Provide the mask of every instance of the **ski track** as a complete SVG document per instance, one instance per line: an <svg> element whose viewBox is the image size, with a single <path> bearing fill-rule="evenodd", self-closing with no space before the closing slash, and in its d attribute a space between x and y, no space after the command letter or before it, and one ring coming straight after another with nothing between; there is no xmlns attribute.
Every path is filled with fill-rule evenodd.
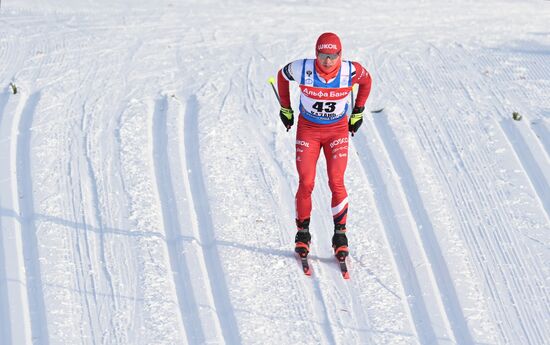
<svg viewBox="0 0 550 345"><path fill-rule="evenodd" d="M125 226L131 236L123 241L124 254L122 258L130 270L123 273L122 281L131 287L119 286L125 294L134 294L135 298L124 305L126 316L121 318L128 342L145 344L153 342L166 343L173 343L184 337L178 306L177 296L174 290L166 241L162 226L162 214L156 190L155 170L152 158L153 143L151 123L154 111L154 102L147 98L140 100L132 97L115 125L119 133L123 183L121 187L124 192L122 196L127 199L129 211ZM138 335L130 331L137 325L141 331Z"/></svg>
<svg viewBox="0 0 550 345"><path fill-rule="evenodd" d="M83 301L85 315L81 317L87 321L84 323L88 325L92 344L96 344L98 338L95 333L98 328L101 329L96 322L100 313L94 312L95 307L100 306L97 296L98 289L92 275L88 275L86 268L91 270L93 265L90 249L90 240L88 234L88 228L84 215L81 220L77 220L77 224L82 224L83 231L75 231L74 243L73 260L76 264L74 267L74 272L76 289L80 292L80 296ZM86 181L79 175L72 179L72 173L80 168L78 161L74 155L69 161L67 169L69 180L69 189L71 192L72 205L71 210L74 215L82 215L79 209L80 201L85 201L86 195L81 181ZM85 327L80 328L80 337L84 340L87 336ZM78 165L76 168L74 164Z"/></svg>
<svg viewBox="0 0 550 345"><path fill-rule="evenodd" d="M435 155L437 165L449 191L454 208L457 212L462 229L461 233L472 254L479 273L484 279L486 293L490 295L490 305L495 315L500 315L495 323L506 343L514 343L543 344L542 333L544 316L540 313L548 308L547 299L537 299L532 297L545 295L541 289L544 279L537 270L531 272L522 261L529 260L530 256L519 253L525 250L521 243L514 240L515 236L511 233L510 224L514 224L514 214L503 208L508 197L495 184L494 170L481 169L490 173L478 173L481 167L486 167L494 161L495 154L489 146L479 150L472 145L478 141L470 119L453 116L442 116L439 120L429 114L437 109L450 109L444 98L436 96L428 99L421 95L420 100L429 107L426 111L414 110L420 118L419 122L423 128L424 122L430 124L419 137L427 141L431 152ZM455 59L463 61L463 57L453 56L445 58L436 53L429 69L420 64L410 62L412 74L409 80L415 80L423 84L439 82L444 89L465 90L464 96L476 95L485 96L480 90L491 89L479 81L473 82L474 88L460 84L460 77L445 76L433 71L449 71L439 66L453 65ZM446 170L446 162L451 156L455 164L455 177ZM492 134L491 128L498 128L499 124L490 120L486 126ZM533 278L541 283L536 286L530 286ZM488 66L499 65L493 61L486 61ZM524 309L527 304L533 307L530 312ZM532 312L539 317L527 317ZM533 277L523 281L519 277ZM521 329L513 326L516 321ZM418 57L408 59L413 62ZM511 139L502 134L503 139ZM430 133L436 133L435 139ZM457 104L462 100L458 97ZM546 306L541 305L546 301Z"/></svg>
<svg viewBox="0 0 550 345"><path fill-rule="evenodd" d="M550 220L550 183L545 175L550 176L547 170L546 175L544 170L538 163L536 157L541 157L540 153L530 148L528 142L514 124L509 121L501 121L499 123L502 130L505 134L512 148L515 152L518 160L522 165L523 169L526 173L531 183L532 187L538 196L539 200L547 215L547 220ZM545 161L549 167L548 158Z"/></svg>
<svg viewBox="0 0 550 345"><path fill-rule="evenodd" d="M350 280L344 280L335 257L332 256L332 247L328 246L321 251L327 253L329 257L325 256L319 258L318 280L320 300L325 307L328 321L330 321L331 334L334 344L367 344L372 343L369 332L369 322L365 317L362 310L363 307L351 292L352 290L359 291L354 283L357 278L354 274L359 275L360 272L352 270L353 264L353 255L347 259L348 268L350 272ZM320 231L325 231L330 235L333 225L328 219L324 225L319 228ZM324 198L325 203L330 202L330 198ZM324 241L330 243L330 238Z"/></svg>
<svg viewBox="0 0 550 345"><path fill-rule="evenodd" d="M34 211L30 154L31 144L31 127L35 110L40 100L41 93L37 92L30 95L26 101L21 113L15 115L18 120L16 157L17 189L18 203L17 208L20 219L24 255L27 287L33 342L43 345L47 345L49 342L47 321L44 298L41 271L41 264L39 258L39 246L36 235L35 216Z"/></svg>
<svg viewBox="0 0 550 345"><path fill-rule="evenodd" d="M315 258L315 256L311 255L307 257L310 259L310 264L312 267L312 277L313 283L310 288L313 294L314 306L317 313L316 315L323 315L320 324L322 327L324 339L324 343L334 345L338 344L334 328L334 320L330 313L326 295L323 291L323 285L321 282L324 276L322 265L313 265L312 262Z"/></svg>
<svg viewBox="0 0 550 345"><path fill-rule="evenodd" d="M179 219L177 198L175 192L171 168L173 162L169 154L169 136L167 128L175 125L179 132L184 129L173 123L172 117L169 118L169 103L166 95L156 101L155 112L153 118L153 132L154 142L153 159L155 163L155 168L158 192L163 214L163 227L166 234L166 238L180 311L189 344L202 343L206 342L206 333L214 331L205 328L201 321L199 309L199 302L193 289L192 282L202 277L192 274L190 264L186 258L185 242L194 237L184 235L184 230ZM175 112L179 116L180 112Z"/></svg>
<svg viewBox="0 0 550 345"><path fill-rule="evenodd" d="M368 330L370 325L362 312L361 304L349 291L355 286L354 282L357 277L353 278L355 273L361 274L352 270L353 252L347 260L351 276L350 280L344 280L333 252L331 242L334 226L330 214L326 214L321 210L330 210L331 194L329 187L324 154L321 151L320 158L321 162L317 168L318 180L315 187L315 192L312 196L313 200L312 225L315 246L312 246L312 252L319 252L319 270L318 277L320 287L319 292L322 303L327 310L327 317L332 327L331 334L335 340L335 344L353 343L358 344L367 344L372 342Z"/></svg>
<svg viewBox="0 0 550 345"><path fill-rule="evenodd" d="M543 147L546 153L546 157L550 159L550 132L548 129L548 125L544 120L540 120L531 124L531 130L533 131ZM550 118L550 110L546 116ZM550 121L550 120L546 120L546 121Z"/></svg>
<svg viewBox="0 0 550 345"><path fill-rule="evenodd" d="M89 135L91 127L91 114L87 112L85 104L83 107L83 115L81 125L81 132L84 133L82 140L82 149L85 159L85 173L82 174L87 177L87 186L81 186L90 192L91 204L90 209L88 214L91 216L93 224L97 225L97 241L99 242L97 250L101 264L100 271L108 289L108 293L105 294L109 302L109 310L116 311L116 298L115 289L112 276L107 264L110 260L106 253L106 238L100 206L100 201L96 174L93 167L93 161L91 155L92 140ZM115 340L118 342L120 339L112 318L108 323ZM97 338L104 341L104 337L108 332L104 330L102 336ZM97 316L97 324L103 324L100 319L100 312ZM97 292L93 292L96 301L98 300L96 296ZM96 338L92 339L95 343ZM99 283L95 286L100 286Z"/></svg>
<svg viewBox="0 0 550 345"><path fill-rule="evenodd" d="M0 170L0 183L2 194L0 198L0 224L2 244L1 248L2 271L5 275L6 282L0 286L3 291L0 303L5 308L0 312L2 333L0 339L7 344L14 343L30 343L32 339L31 321L25 270L23 269L25 262L22 239L21 220L18 210L17 177L15 173L17 162L16 156L19 120L21 112L27 101L28 97L22 94L9 103L8 93L4 93L2 99L6 103L2 103L2 114L14 114L15 116L1 116L0 121L0 160L6 163Z"/></svg>
<svg viewBox="0 0 550 345"><path fill-rule="evenodd" d="M322 163L314 197L313 277L304 277L291 249L293 232L287 230L292 208L295 170L288 152L289 134L274 125L271 89L265 92L265 74L298 47L300 57L310 39L287 28L291 43L266 30L259 34L244 34L256 11L235 16L224 3L218 13L169 4L171 14L128 5L113 6L124 15L122 22L102 13L95 3L85 11L75 5L55 9L45 0L37 6L52 12L48 19L36 9L0 10L7 29L0 33L0 80L14 81L21 90L15 97L7 86L0 94L0 156L11 152L9 164L1 164L0 184L13 180L0 196L0 228L9 230L0 235L0 343L33 343L42 345L79 337L83 344L163 342L247 344L265 327L270 344L291 334L276 335L275 324L306 342L332 345L377 343L375 325L407 320L416 334L399 334L424 345L447 343L545 344L550 337L548 322L548 227L550 216L548 101L547 35L534 20L521 36L504 26L505 12L495 11L495 22L474 42L464 39L462 30L448 42L442 33L414 36L426 24L417 16L395 33L382 30L387 23L399 23L399 13L382 6L384 22L373 16L373 25L390 38L370 50L380 53L373 94L388 109L363 125L370 130L353 139L359 153L359 177L369 182L380 227L399 285L387 289L407 313L406 317L373 312L370 305L361 305L364 278L372 272L350 255L351 281L343 281L330 247L331 223L325 213L330 196ZM444 208L454 228L448 231L433 212L425 182L435 182L445 193ZM233 199L218 191L216 169L238 170L236 163L249 168L234 182L230 170L225 173L236 195ZM456 234L466 248L464 262L454 262L446 231ZM233 160L204 154L209 148L201 143L224 143ZM184 107L170 90L155 98L154 93L182 83L187 84ZM476 17L465 13L433 26L449 30L448 23L467 24ZM51 161L52 177L49 181L40 170L40 157ZM184 59L174 68L170 59L173 46L182 49ZM50 155L36 143L49 140L62 150ZM251 257L266 270L240 267L240 259ZM187 77L197 74L207 81L197 90ZM525 116L522 122L510 121L512 109ZM350 42L361 33L341 28ZM429 164L435 177L422 175L422 164ZM230 60L252 51L246 64ZM175 26L175 19L191 21L191 28ZM60 196L50 208L48 197L59 189ZM215 18L220 26L213 29L202 25ZM491 45L491 49L471 50L471 44ZM261 286L269 278L285 287ZM498 42L507 32L514 34L501 47ZM215 92L198 100L202 87ZM113 223L137 229L125 230L106 225ZM518 20L524 20L531 10L520 11ZM306 13L307 6L297 6L292 10ZM117 61L119 70L103 67ZM102 144L104 132L114 135ZM321 5L321 15L333 12ZM109 47L97 44L109 37ZM136 115L145 126L131 122ZM380 96L379 81L387 94ZM253 9L243 2L238 9ZM420 4L423 11L433 4ZM42 39L48 30L52 39ZM240 207L223 206L228 201Z"/></svg>
<svg viewBox="0 0 550 345"><path fill-rule="evenodd" d="M9 301L8 284L6 253L4 241L3 239L4 235L0 233L0 343L11 344L11 331L12 323L9 311ZM10 141L4 141L1 130L3 124L4 114L9 98L9 92L7 87L5 90L0 93L0 146L8 145ZM3 157L3 153L0 153L0 160L6 161L6 162L2 169L8 170L7 157ZM4 213L4 207L2 201L2 197L0 194L0 212ZM8 227L3 225L2 214L0 214L0 230ZM4 56L6 49L2 43L0 51L1 52L0 57ZM5 175L1 175L3 179Z"/></svg>
<svg viewBox="0 0 550 345"><path fill-rule="evenodd" d="M10 320L9 307L9 299L8 290L6 269L6 265L3 235L0 235L0 249L2 249L2 252L0 256L0 343L10 344L12 343L11 338L11 329L12 321ZM2 220L0 217L0 229L3 229L2 224Z"/></svg>
<svg viewBox="0 0 550 345"><path fill-rule="evenodd" d="M484 203L488 202L484 192L484 185L490 181L479 181L475 178L468 181L478 188L473 196L472 191L463 182L459 182L456 189L451 189L454 197L454 203L460 217L469 220L462 223L467 225L466 241L474 251L476 262L483 263L494 258L497 260L509 261L508 256L500 247L487 247L487 244L480 239L487 238L493 238L497 235L497 241L505 243L510 243L510 238L505 239L503 238L499 239L502 227L494 232L487 229L482 229L481 237L475 234L480 230L475 226L476 222L471 222L470 217L480 220L485 217L481 210L488 206ZM482 270L486 284L490 287L487 290L495 302L494 307L498 308L503 315L507 314L504 308L507 303L502 300L496 287L499 286L499 277L503 277L505 273L502 266L498 265L495 271ZM472 205L470 200L477 200L482 203L479 208ZM494 226L498 226L498 220L491 219L490 224ZM500 326L501 332L503 334L507 333L506 328ZM507 293L507 298L514 300L514 296ZM510 286L508 280L504 279L505 286ZM455 147L456 152L461 149ZM452 181L448 181L451 186ZM511 248L507 246L507 251ZM519 264L518 268L523 267Z"/></svg>
<svg viewBox="0 0 550 345"><path fill-rule="evenodd" d="M473 340L466 323L455 288L440 247L432 224L421 197L416 183L413 177L412 171L408 164L404 154L395 139L396 137L388 123L386 117L377 117L375 120L375 126L389 154L393 166L400 181L403 194L407 196L408 207L414 218L416 225L417 236L420 236L422 249L429 262L428 265L435 279L439 293L438 297L444 305L445 312L456 342L460 344L472 344Z"/></svg>
<svg viewBox="0 0 550 345"><path fill-rule="evenodd" d="M195 96L191 96L187 101L187 108L184 116L185 140L185 158L190 174L188 174L191 195L197 218L200 239L209 280L224 339L227 343L236 345L241 343L237 321L231 301L229 291L217 246L216 238L202 170L198 131L198 102Z"/></svg>
<svg viewBox="0 0 550 345"><path fill-rule="evenodd" d="M503 322L502 332L510 342L520 342L528 344L542 344L548 337L548 329L545 317L550 309L549 301L543 287L545 278L539 267L546 267L539 261L539 256L532 255L522 236L518 237L518 233L524 233L525 238L530 238L526 228L517 221L523 212L511 212L501 206L509 205L507 193L500 188L488 189L494 186L489 175L485 175L478 185L480 193L485 190L485 195L491 197L486 200L488 208L499 211L490 217L489 228L483 229L488 238L495 238L494 242L483 243L482 248L487 244L491 247L486 251L493 254L483 257L487 261L494 261L494 267L498 268L494 272L491 289L496 290L495 301L505 307L502 314ZM517 170L523 170L526 176L516 190L521 194L524 184L529 185L530 197L535 201L539 195L541 218L548 222L548 169L541 168L540 165L548 165L548 161L537 141L523 126L512 127L510 122L493 120L490 127L502 130L494 133L495 138L512 148L509 158ZM512 87L489 93L497 100L494 111L504 115L507 111L504 106L509 99L519 98L528 99L529 94L515 96L514 83L506 80L501 81ZM525 67L539 78L550 75L548 65L540 64L527 57L523 62ZM515 63L510 65L508 57L497 56L486 61L497 68L516 70ZM492 152L481 151L478 163L491 162ZM511 71L502 76L507 79L515 74ZM478 87L491 90L482 84ZM501 83L500 76L494 82ZM519 329L513 324L519 325Z"/></svg>
<svg viewBox="0 0 550 345"><path fill-rule="evenodd" d="M71 253L74 264L74 284L78 293L75 299L80 298L83 307L81 314L82 326L77 334L84 343L86 338L92 344L97 344L102 338L100 332L105 333L107 325L103 323L101 311L107 300L113 300L112 282L104 264L99 268L95 259L99 254L105 264L105 256L97 253L100 251L104 253L103 234L101 230L101 222L97 194L97 186L89 152L89 115L87 111L87 99L82 100L80 96L90 94L92 82L97 76L97 64L88 64L81 72L84 80L82 84L87 86L81 88L72 95L72 99L67 101L67 108L80 109L80 118L75 117L69 133L68 148L70 155L67 164L66 180L64 182L67 186L67 210L70 211L69 219L73 219L71 226L74 230L71 237L72 242ZM111 294L103 294L103 282L107 282L111 289ZM80 62L80 56L70 58L77 58ZM107 273L103 277L100 273Z"/></svg>
<svg viewBox="0 0 550 345"><path fill-rule="evenodd" d="M365 138L362 133L358 133L355 145L359 153L359 159L362 167L370 182L373 187L378 213L384 225L384 229L388 244L392 248L392 252L403 290L403 294L407 299L407 308L409 316L415 328L418 339L421 344L427 344L436 343L436 334L432 326L429 321L430 319L426 302L423 296L421 285L415 269L411 255L405 241L405 238L402 232L403 225L400 225L400 216L396 211L396 207L388 187L372 150L366 143Z"/></svg>

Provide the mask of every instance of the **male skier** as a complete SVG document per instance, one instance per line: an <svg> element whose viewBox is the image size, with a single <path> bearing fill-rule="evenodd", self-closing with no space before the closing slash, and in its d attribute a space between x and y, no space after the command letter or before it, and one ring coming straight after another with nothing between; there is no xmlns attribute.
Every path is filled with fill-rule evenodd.
<svg viewBox="0 0 550 345"><path fill-rule="evenodd" d="M344 175L347 165L349 132L354 133L361 127L365 102L370 94L372 79L366 69L357 62L342 60L342 46L339 37L333 33L322 33L316 43L316 59L302 59L291 62L279 70L277 81L281 107L279 116L288 131L294 123L294 116L290 100L289 81L298 82L301 90L296 139L296 165L299 176L299 186L295 197L297 233L295 239L295 251L303 258L308 256L311 237L309 228L312 205L311 196L314 186L317 160L322 149L326 159L329 184L332 194L331 206L334 225L334 233L332 240L335 256L342 262L349 253L346 232L346 220L348 209L348 197L344 183ZM351 104L352 96L352 88L355 83L359 85L355 100L355 104Z"/></svg>

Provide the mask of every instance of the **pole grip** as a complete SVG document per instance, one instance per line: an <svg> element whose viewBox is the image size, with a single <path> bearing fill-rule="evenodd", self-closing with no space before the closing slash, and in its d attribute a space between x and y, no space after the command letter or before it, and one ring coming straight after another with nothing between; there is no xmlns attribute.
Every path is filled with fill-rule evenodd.
<svg viewBox="0 0 550 345"><path fill-rule="evenodd" d="M271 86L274 93L280 106L281 106L280 98L274 84L275 82L275 80L273 76L269 78L268 81Z"/></svg>

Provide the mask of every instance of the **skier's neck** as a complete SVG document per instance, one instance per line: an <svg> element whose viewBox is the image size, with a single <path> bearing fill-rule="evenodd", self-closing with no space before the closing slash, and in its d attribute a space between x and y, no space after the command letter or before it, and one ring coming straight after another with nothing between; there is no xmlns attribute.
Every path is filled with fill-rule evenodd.
<svg viewBox="0 0 550 345"><path fill-rule="evenodd" d="M315 61L317 74L328 82L330 80L336 77L339 71L341 65L340 61L333 66L329 68L328 69L319 64L317 60Z"/></svg>

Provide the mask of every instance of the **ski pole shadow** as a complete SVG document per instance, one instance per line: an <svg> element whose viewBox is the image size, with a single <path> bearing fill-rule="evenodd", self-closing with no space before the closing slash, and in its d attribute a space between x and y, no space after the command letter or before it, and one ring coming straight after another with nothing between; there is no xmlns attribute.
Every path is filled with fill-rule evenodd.
<svg viewBox="0 0 550 345"><path fill-rule="evenodd" d="M152 231L138 231L128 230L111 227L97 227L89 224L76 222L64 219L58 217L35 213L24 218L27 219L31 218L35 222L48 222L75 230L76 231L83 231L95 233L101 235L110 234L129 237L158 238L165 241L167 240L165 235L159 232L151 230ZM0 217L5 217L14 218L17 222L22 223L24 220L22 216L12 210L0 208Z"/></svg>

